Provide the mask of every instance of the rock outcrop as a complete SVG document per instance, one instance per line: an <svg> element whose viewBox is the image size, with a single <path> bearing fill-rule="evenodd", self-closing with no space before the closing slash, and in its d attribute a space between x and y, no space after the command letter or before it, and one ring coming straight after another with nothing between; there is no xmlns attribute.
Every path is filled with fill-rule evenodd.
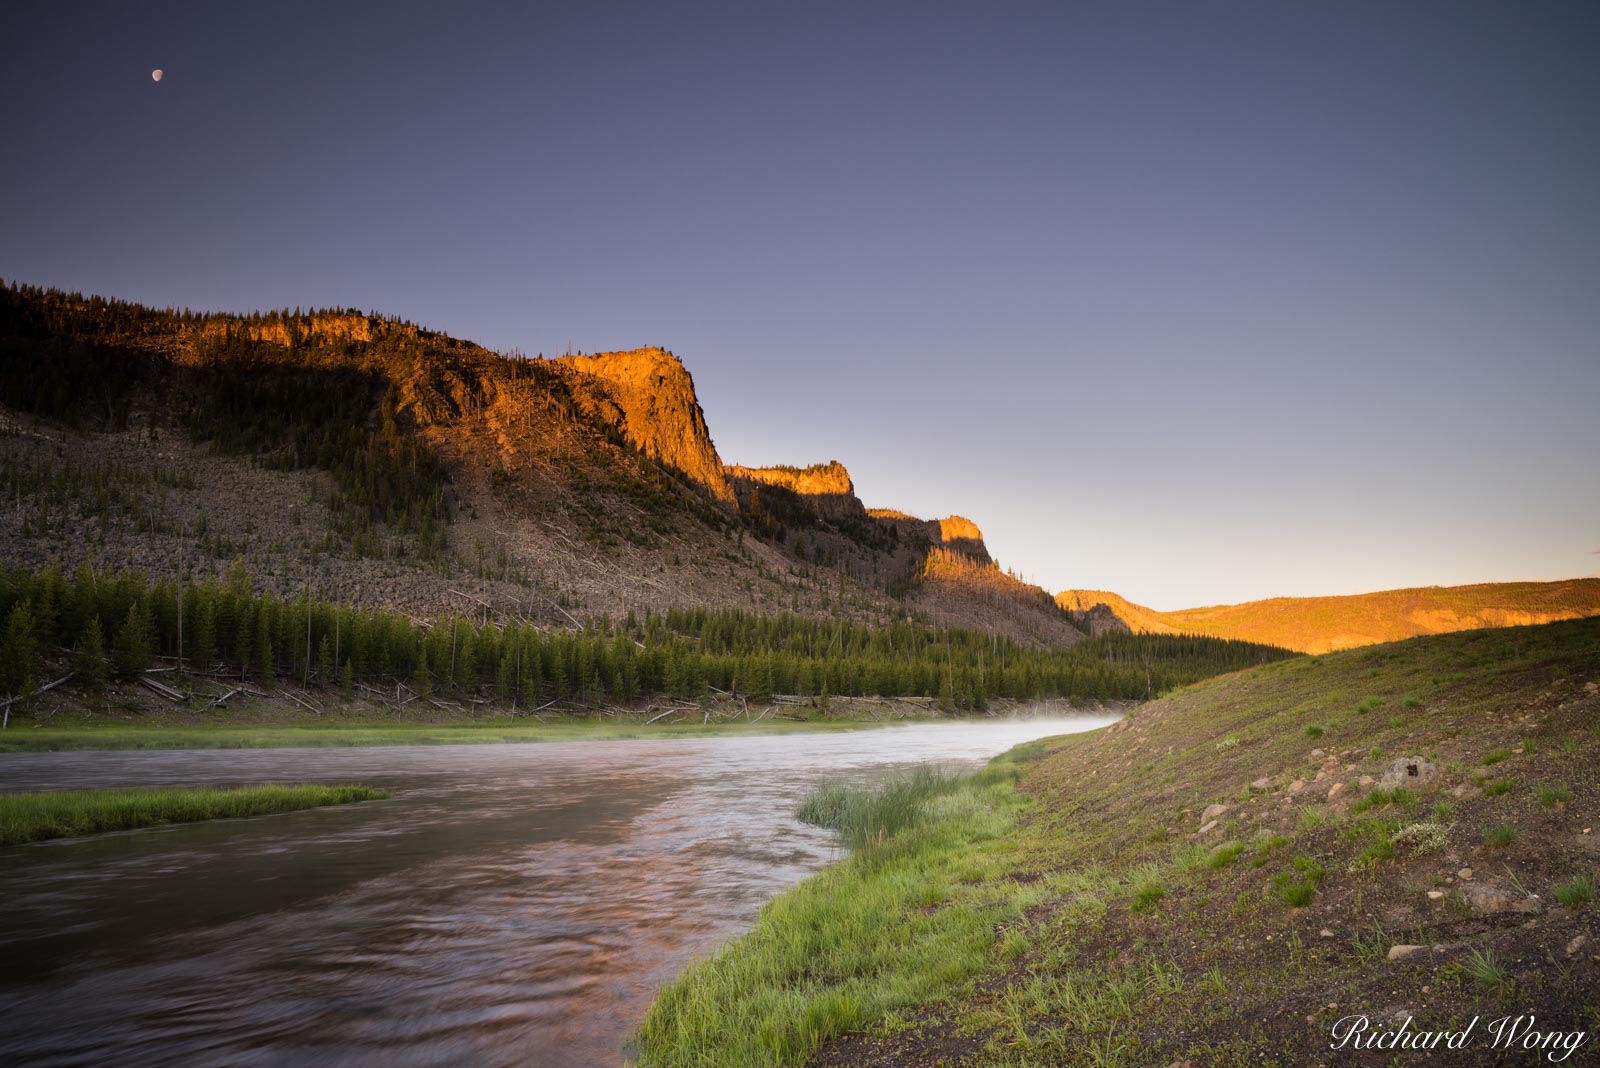
<svg viewBox="0 0 1600 1068"><path fill-rule="evenodd" d="M751 493L774 489L794 495L798 504L814 511L817 518L837 523L864 520L868 513L856 495L853 483L846 468L835 459L823 464L816 464L801 468L784 465L754 468L731 464L724 468L725 476L741 501L748 503Z"/></svg>
<svg viewBox="0 0 1600 1068"><path fill-rule="evenodd" d="M573 393L581 407L616 427L630 444L651 458L674 467L726 504L735 500L697 399L692 377L677 357L659 348L643 348L629 351L562 357L558 362L590 378L587 383L580 379Z"/></svg>

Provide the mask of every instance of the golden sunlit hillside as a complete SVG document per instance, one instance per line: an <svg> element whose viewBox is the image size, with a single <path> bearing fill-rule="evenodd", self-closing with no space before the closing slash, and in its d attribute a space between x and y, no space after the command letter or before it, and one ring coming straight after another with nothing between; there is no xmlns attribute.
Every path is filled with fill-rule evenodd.
<svg viewBox="0 0 1600 1068"><path fill-rule="evenodd" d="M1057 604L1072 613L1086 613L1103 604L1125 628L1135 633L1186 633L1260 642L1314 654L1419 636L1489 627L1519 626L1600 615L1600 578L1580 578L1554 582L1491 583L1453 587L1427 587L1342 596L1269 599L1238 604L1163 612L1137 605L1115 594L1096 590L1069 590L1056 595Z"/></svg>

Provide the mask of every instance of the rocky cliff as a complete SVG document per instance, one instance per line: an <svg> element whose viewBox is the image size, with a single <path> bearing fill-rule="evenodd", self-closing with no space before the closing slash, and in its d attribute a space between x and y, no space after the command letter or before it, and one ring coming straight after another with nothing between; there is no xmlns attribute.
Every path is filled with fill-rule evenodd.
<svg viewBox="0 0 1600 1068"><path fill-rule="evenodd" d="M587 382L580 379L574 393L582 409L619 429L627 441L653 459L671 465L725 503L733 504L734 497L696 396L692 377L677 357L656 347L565 358L556 361L589 377Z"/></svg>
<svg viewBox="0 0 1600 1068"><path fill-rule="evenodd" d="M780 466L754 468L730 464L724 469L727 478L745 508L765 490L770 504L773 489L794 498L792 503L813 511L818 519L836 522L852 522L866 519L866 510L857 496L847 469L836 460L804 467Z"/></svg>

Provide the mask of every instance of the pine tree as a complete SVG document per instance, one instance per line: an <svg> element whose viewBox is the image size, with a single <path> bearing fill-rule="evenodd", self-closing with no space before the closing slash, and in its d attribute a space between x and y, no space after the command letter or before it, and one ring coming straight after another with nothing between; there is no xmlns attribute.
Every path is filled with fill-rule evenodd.
<svg viewBox="0 0 1600 1068"><path fill-rule="evenodd" d="M109 667L106 657L103 636L98 617L91 615L84 629L74 656L74 670L78 681L86 689L93 691L102 688L109 675Z"/></svg>
<svg viewBox="0 0 1600 1068"><path fill-rule="evenodd" d="M431 696L433 689L431 676L429 672L427 650L426 645L423 645L420 650L416 669L411 680L412 689L422 696L426 697Z"/></svg>
<svg viewBox="0 0 1600 1068"><path fill-rule="evenodd" d="M275 651L272 641L272 628L267 606L264 602L258 613L254 629L255 635L255 647L252 652L253 668L262 681L271 682L275 679L276 669Z"/></svg>
<svg viewBox="0 0 1600 1068"><path fill-rule="evenodd" d="M501 658L498 667L496 682L496 694L503 699L515 699L515 690L516 668L515 655L513 651L508 650Z"/></svg>
<svg viewBox="0 0 1600 1068"><path fill-rule="evenodd" d="M10 698L20 697L32 691L37 684L39 661L36 627L30 602L24 601L14 607L7 616L3 639L0 643L0 691Z"/></svg>
<svg viewBox="0 0 1600 1068"><path fill-rule="evenodd" d="M120 626L114 639L112 663L117 675L126 678L133 678L151 666L154 654L154 628L148 608L142 599L136 599L129 609L128 615Z"/></svg>
<svg viewBox="0 0 1600 1068"><path fill-rule="evenodd" d="M325 634L319 644L317 666L317 678L325 686L332 685L334 681L334 655L331 635Z"/></svg>
<svg viewBox="0 0 1600 1068"><path fill-rule="evenodd" d="M191 670L208 671L216 657L216 611L212 595L206 590L197 600L194 623L194 635L190 643L192 659Z"/></svg>

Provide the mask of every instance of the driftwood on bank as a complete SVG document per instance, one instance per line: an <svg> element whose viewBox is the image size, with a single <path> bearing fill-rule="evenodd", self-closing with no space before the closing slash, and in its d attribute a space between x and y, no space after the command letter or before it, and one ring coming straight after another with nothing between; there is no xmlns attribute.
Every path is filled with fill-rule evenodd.
<svg viewBox="0 0 1600 1068"><path fill-rule="evenodd" d="M287 697L306 708L312 711L319 716L323 713L321 710L295 694L286 689L280 688L278 692L283 696Z"/></svg>
<svg viewBox="0 0 1600 1068"><path fill-rule="evenodd" d="M76 672L69 673L28 693L7 699L0 703L0 729L4 729L8 724L10 710L13 704L38 696L56 687L69 680Z"/></svg>
<svg viewBox="0 0 1600 1068"><path fill-rule="evenodd" d="M145 674L140 674L138 681L147 688L174 703L182 703L187 698L181 692L154 679Z"/></svg>
<svg viewBox="0 0 1600 1068"><path fill-rule="evenodd" d="M203 707L200 711L207 711L214 707L218 707L237 694L241 692L241 688L235 688L222 695L215 698Z"/></svg>

